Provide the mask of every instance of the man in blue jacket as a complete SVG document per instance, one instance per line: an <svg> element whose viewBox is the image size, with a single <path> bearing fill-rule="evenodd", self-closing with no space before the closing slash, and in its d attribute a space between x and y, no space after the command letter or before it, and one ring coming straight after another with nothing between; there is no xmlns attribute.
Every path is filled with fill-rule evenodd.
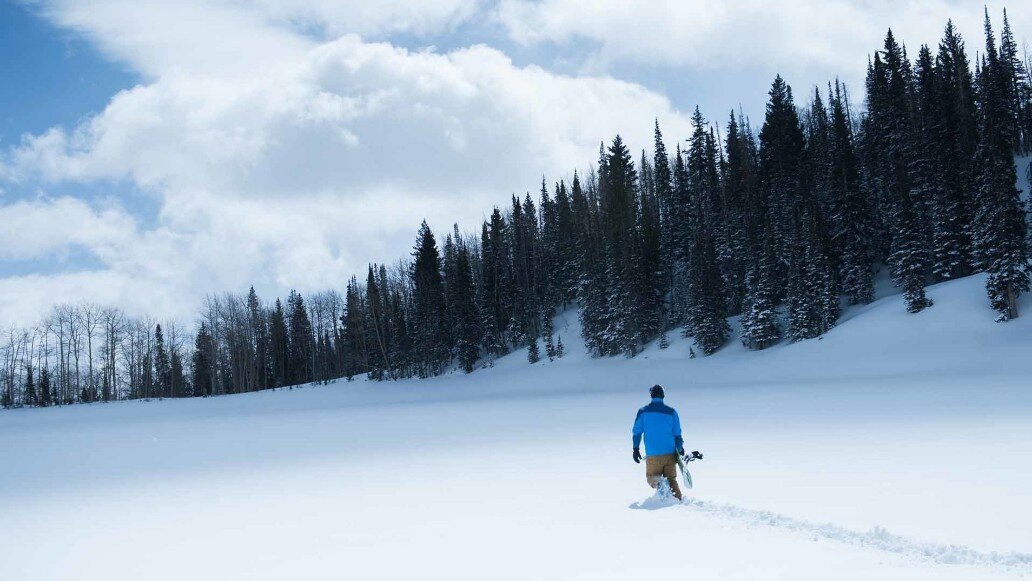
<svg viewBox="0 0 1032 581"><path fill-rule="evenodd" d="M663 403L664 393L662 386L656 385L650 389L651 403L639 409L633 425L632 433L633 439L633 460L639 464L642 458L640 447L643 434L646 448L646 475L649 485L656 489L665 476L673 494L679 500L683 497L677 482L677 454L684 454L682 434L678 414L674 409Z"/></svg>

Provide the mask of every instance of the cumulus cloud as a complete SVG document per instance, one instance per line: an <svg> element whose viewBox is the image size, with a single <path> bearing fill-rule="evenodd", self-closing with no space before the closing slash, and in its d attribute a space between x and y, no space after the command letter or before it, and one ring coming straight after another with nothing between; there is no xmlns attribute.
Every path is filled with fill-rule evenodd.
<svg viewBox="0 0 1032 581"><path fill-rule="evenodd" d="M688 120L662 94L605 76L565 76L534 66L517 66L499 50L480 45L444 53L412 51L347 33L327 40L306 33L297 20L317 14L327 29L346 26L335 5L314 3L306 16L300 4L175 2L100 3L63 0L47 5L46 12L58 24L78 30L148 77L145 83L115 95L103 111L79 125L28 136L4 155L6 179L48 187L128 181L159 205L156 224L147 227L94 210L60 214L74 200L0 208L33 222L119 233L84 240L57 233L34 257L79 244L101 261L105 268L89 273L0 278L0 297L12 301L0 317L37 310L41 299L19 300L28 288L63 301L75 288L92 300L143 307L159 315L191 316L203 293L245 289L252 283L269 293L343 286L349 274L363 271L367 261L393 261L409 251L418 222L425 217L439 231L450 227L453 219L469 229L511 193L535 189L543 173L554 180L595 159L599 141L620 132L633 144L650 144L652 119L658 116L671 136L688 134ZM437 21L412 8L411 27L452 27L473 5L465 2L440 2Z"/></svg>
<svg viewBox="0 0 1032 581"><path fill-rule="evenodd" d="M706 72L740 70L755 75L758 70L769 76L779 72L802 87L820 85L839 75L853 87L861 86L867 54L880 47L889 26L916 54L919 43L936 44L948 19L952 19L967 38L972 56L981 47L983 10L986 5L998 27L1005 1L967 2L956 0L796 0L775 3L764 0L733 0L717 2L700 0L502 0L491 15L515 42L530 46L548 45L557 49L588 45L593 48L583 52L582 70L602 73L620 65L671 68L697 72L696 78L705 79ZM1017 32L1032 29L1032 11L1012 2L1011 23ZM725 95L729 108L743 96Z"/></svg>

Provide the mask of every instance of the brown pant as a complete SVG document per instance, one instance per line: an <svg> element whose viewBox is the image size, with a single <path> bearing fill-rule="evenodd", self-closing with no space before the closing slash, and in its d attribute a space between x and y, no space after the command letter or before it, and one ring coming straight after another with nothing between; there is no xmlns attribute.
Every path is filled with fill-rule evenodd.
<svg viewBox="0 0 1032 581"><path fill-rule="evenodd" d="M649 485L653 488L658 488L661 481L665 477L669 483L670 488L673 494L677 499L681 499L682 495L677 480L677 469L676 454L665 454L667 455L650 456L646 457L646 475Z"/></svg>

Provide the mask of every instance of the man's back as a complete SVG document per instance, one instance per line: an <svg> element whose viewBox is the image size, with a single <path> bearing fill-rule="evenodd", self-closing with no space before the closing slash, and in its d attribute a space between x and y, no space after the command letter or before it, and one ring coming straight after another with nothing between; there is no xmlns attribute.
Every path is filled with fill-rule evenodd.
<svg viewBox="0 0 1032 581"><path fill-rule="evenodd" d="M638 447L640 439L644 435L646 455L651 456L671 454L684 448L678 414L674 409L666 405L661 397L654 397L650 403L638 410L632 431L634 442L634 448Z"/></svg>

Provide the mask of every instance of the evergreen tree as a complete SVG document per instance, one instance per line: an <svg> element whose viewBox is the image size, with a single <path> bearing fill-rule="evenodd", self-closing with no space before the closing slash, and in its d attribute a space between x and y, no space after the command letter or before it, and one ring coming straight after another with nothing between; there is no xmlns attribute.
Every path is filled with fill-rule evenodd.
<svg viewBox="0 0 1032 581"><path fill-rule="evenodd" d="M311 322L302 296L293 290L288 298L289 320L289 336L288 367L292 374L291 385L308 383L314 380L313 372L315 349L315 339Z"/></svg>
<svg viewBox="0 0 1032 581"><path fill-rule="evenodd" d="M195 346L192 363L192 376L193 396L198 397L212 395L213 390L215 342L206 325L203 321L198 330L195 340Z"/></svg>
<svg viewBox="0 0 1032 581"><path fill-rule="evenodd" d="M800 167L804 152L805 140L790 88L779 74L775 79L769 92L769 99L767 103L765 121L760 132L760 164L761 182L765 198L765 205L772 221L775 249L778 256L788 256L788 242L791 236L793 210L799 197ZM780 296L783 283L776 268L774 281L776 292Z"/></svg>
<svg viewBox="0 0 1032 581"><path fill-rule="evenodd" d="M372 379L383 380L389 372L391 367L389 355L389 347L386 322L386 310L377 279L375 273L374 265L369 265L367 272L366 293L366 309L365 325L367 336L364 340L368 355L369 377ZM327 349L331 348L327 342Z"/></svg>
<svg viewBox="0 0 1032 581"><path fill-rule="evenodd" d="M287 385L292 376L292 371L290 367L290 338L286 320L286 315L281 301L277 298L270 316L270 374L273 387L281 387ZM202 395L210 395L212 386L208 384L208 391Z"/></svg>
<svg viewBox="0 0 1032 581"><path fill-rule="evenodd" d="M555 264L553 273L557 280L555 284L559 290L558 303L564 307L576 300L579 277L579 270L577 244L572 201L564 182L560 181L555 202L555 216L557 237L558 241L555 254ZM574 177L576 181L577 176L575 171Z"/></svg>
<svg viewBox="0 0 1032 581"><path fill-rule="evenodd" d="M170 368L169 372L170 378L170 395L173 397L188 397L192 395L192 391L189 388L184 370L182 357L179 350L175 349L171 351L170 362Z"/></svg>
<svg viewBox="0 0 1032 581"><path fill-rule="evenodd" d="M532 337L529 344L528 351L528 362L531 364L537 363L540 359L539 342L537 337Z"/></svg>
<svg viewBox="0 0 1032 581"><path fill-rule="evenodd" d="M831 102L831 121L829 195L831 202L832 237L840 254L839 271L841 289L851 304L867 304L873 300L872 251L870 247L871 223L870 208L862 191L848 107L840 85L837 80Z"/></svg>
<svg viewBox="0 0 1032 581"><path fill-rule="evenodd" d="M347 286L345 294L345 312L342 318L343 331L344 367L344 374L349 380L356 375L369 372L374 379L379 377L377 372L370 370L369 360L368 329L365 305L357 279L352 277Z"/></svg>
<svg viewBox="0 0 1032 581"><path fill-rule="evenodd" d="M579 177L575 174L572 186L571 198L577 225L577 247L580 251L578 261L581 274L578 284L579 315L582 333L587 348L593 355L611 355L619 352L612 332L614 311L609 308L612 301L610 293L612 271L608 267L608 259L604 246L599 212L595 196L589 197L581 186ZM605 155L600 154L600 165L605 165ZM593 180L589 180L591 187L596 188Z"/></svg>
<svg viewBox="0 0 1032 581"><path fill-rule="evenodd" d="M475 298L473 275L470 262L471 252L465 242L459 239L456 254L456 264L453 284L455 292L455 307L456 356L465 373L471 373L480 355L479 343L482 332L480 328Z"/></svg>
<svg viewBox="0 0 1032 581"><path fill-rule="evenodd" d="M778 267L775 253L773 227L768 223L758 252L748 277L746 305L742 318L742 343L750 349L764 349L775 344L780 340L781 334L777 310L774 270Z"/></svg>
<svg viewBox="0 0 1032 581"><path fill-rule="evenodd" d="M156 394L159 398L171 396L171 365L168 353L165 346L161 325L156 325L154 339L155 343L154 354L154 367Z"/></svg>
<svg viewBox="0 0 1032 581"><path fill-rule="evenodd" d="M598 189L600 205L600 218L603 235L603 248L607 271L609 316L611 323L607 333L613 351L632 355L638 351L642 335L642 321L638 314L639 301L643 301L640 271L642 244L637 228L638 201L637 197L638 175L630 152L618 134L605 154L605 162L600 164Z"/></svg>
<svg viewBox="0 0 1032 581"><path fill-rule="evenodd" d="M557 356L556 346L554 340L554 335L553 320L554 312L551 307L546 307L542 315L543 325L543 332L546 355L550 361L554 360Z"/></svg>
<svg viewBox="0 0 1032 581"><path fill-rule="evenodd" d="M23 404L29 406L34 406L38 405L37 395L33 375L33 368L30 362L25 365L25 383L23 397Z"/></svg>
<svg viewBox="0 0 1032 581"><path fill-rule="evenodd" d="M507 224L496 206L489 220L482 228L481 253L481 276L479 288L479 306L483 336L482 343L487 353L496 356L504 355L508 350L504 334L510 323L512 310L512 281L507 247L505 243Z"/></svg>
<svg viewBox="0 0 1032 581"><path fill-rule="evenodd" d="M673 286L674 266L678 257L676 232L678 228L676 214L677 201L675 195L672 168L657 118L654 128L653 180L660 221L659 240L659 270L657 274L658 284L657 293L664 298ZM668 307L661 314L662 320L659 328L664 331L670 328L670 315Z"/></svg>
<svg viewBox="0 0 1032 581"><path fill-rule="evenodd" d="M689 284L690 294L689 325L685 330L693 335L696 343L706 355L712 354L726 343L730 330L726 317L722 280L717 265L716 253L709 231L700 228L694 238L691 253Z"/></svg>
<svg viewBox="0 0 1032 581"><path fill-rule="evenodd" d="M421 226L413 253L414 260L410 272L413 284L413 315L412 328L415 352L419 358L417 362L419 375L425 377L441 374L448 361L449 355L445 326L446 318L440 254L433 234L424 220Z"/></svg>
<svg viewBox="0 0 1032 581"><path fill-rule="evenodd" d="M40 394L39 405L42 407L47 407L53 404L53 394L50 382L50 373L46 365L43 365L40 370L39 377L39 388Z"/></svg>
<svg viewBox="0 0 1032 581"><path fill-rule="evenodd" d="M268 318L253 286L249 290L247 301L250 337L250 345L253 356L249 371L251 378L249 382L252 388L259 390L265 389L271 385L270 336Z"/></svg>
<svg viewBox="0 0 1032 581"><path fill-rule="evenodd" d="M834 268L822 243L818 221L819 212L814 201L798 204L794 222L787 290L788 334L793 340L798 340L818 337L833 327L839 316L838 296L834 283Z"/></svg>
<svg viewBox="0 0 1032 581"><path fill-rule="evenodd" d="M1018 317L1017 299L1020 293L1029 291L1029 262L1027 234L1028 230L1024 203L1016 186L1016 172L1013 157L1013 117L1010 109L1009 94L1010 72L996 49L988 14L985 15L986 49L979 80L980 90L980 140L976 156L976 165L980 170L976 178L977 193L974 223L974 242L975 254L979 267L988 273L986 287L991 307L999 313L999 320L1008 320Z"/></svg>
<svg viewBox="0 0 1032 581"><path fill-rule="evenodd" d="M974 84L963 40L950 21L946 27L943 38L939 45L934 67L935 79L934 83L935 97L931 112L937 121L933 138L937 173L942 177L938 197L932 201L933 272L940 281L970 274L972 265L970 231L971 227L974 185L973 162L977 145L977 111L975 101Z"/></svg>

